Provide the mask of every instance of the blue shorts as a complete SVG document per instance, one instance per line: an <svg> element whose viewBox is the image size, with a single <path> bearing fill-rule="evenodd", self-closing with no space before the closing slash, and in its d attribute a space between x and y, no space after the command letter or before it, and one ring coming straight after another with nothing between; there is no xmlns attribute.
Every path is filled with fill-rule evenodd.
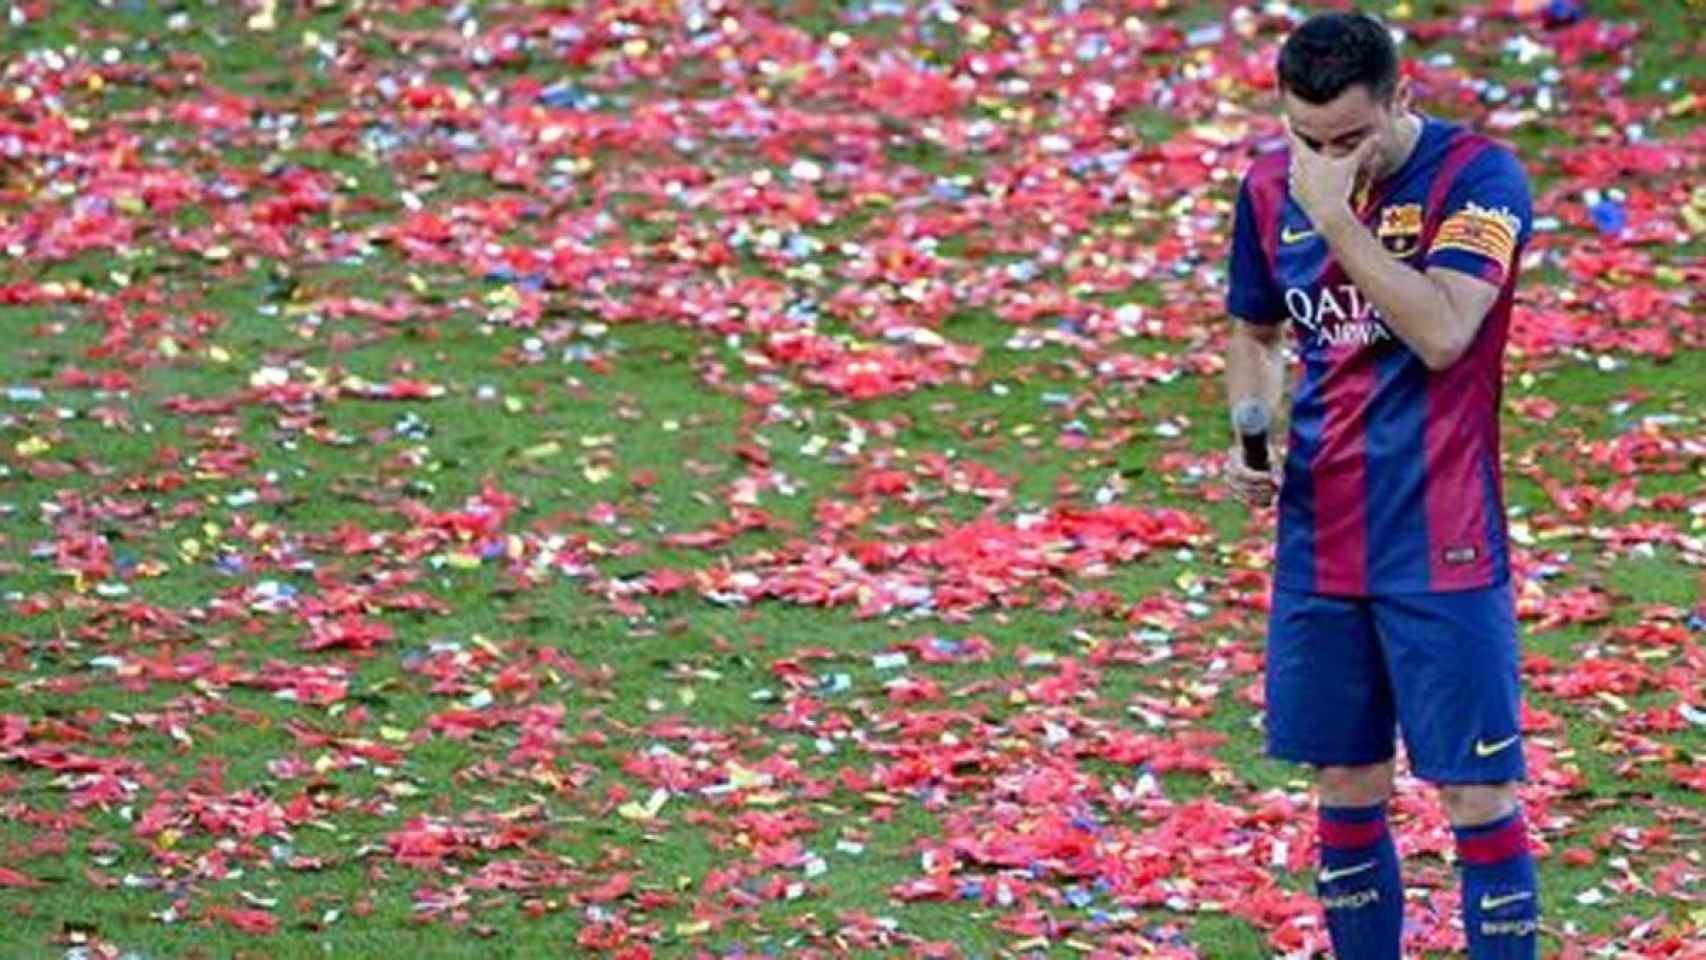
<svg viewBox="0 0 1706 960"><path fill-rule="evenodd" d="M1401 730L1413 773L1421 779L1442 784L1502 783L1526 777L1520 733L1519 670L1514 600L1509 583L1482 590L1353 598L1328 596L1275 588L1266 655L1266 749L1273 758L1321 766L1354 766L1381 763L1395 757L1395 733Z"/></svg>

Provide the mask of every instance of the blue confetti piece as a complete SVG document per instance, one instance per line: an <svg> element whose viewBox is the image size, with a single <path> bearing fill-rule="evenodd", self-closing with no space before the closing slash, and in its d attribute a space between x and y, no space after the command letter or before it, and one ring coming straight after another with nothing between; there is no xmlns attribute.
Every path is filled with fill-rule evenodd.
<svg viewBox="0 0 1706 960"><path fill-rule="evenodd" d="M1542 12L1542 23L1549 28L1553 28L1571 25L1581 20L1584 13L1582 5L1574 0L1552 0Z"/></svg>
<svg viewBox="0 0 1706 960"><path fill-rule="evenodd" d="M598 97L569 84L554 84L540 92L536 101L542 106L558 109L580 109L596 105Z"/></svg>
<svg viewBox="0 0 1706 960"><path fill-rule="evenodd" d="M965 197L966 191L957 184L950 181L939 179L932 184L929 192L933 199L948 201L958 201Z"/></svg>
<svg viewBox="0 0 1706 960"><path fill-rule="evenodd" d="M1628 220L1626 212L1622 205L1610 200L1605 200L1593 205L1589 210L1595 224L1602 234L1613 235L1620 233L1627 227Z"/></svg>

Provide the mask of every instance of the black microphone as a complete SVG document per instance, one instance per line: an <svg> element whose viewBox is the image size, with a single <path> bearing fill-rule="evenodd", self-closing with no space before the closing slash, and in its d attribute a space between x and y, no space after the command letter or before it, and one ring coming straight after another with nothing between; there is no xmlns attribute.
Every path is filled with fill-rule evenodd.
<svg viewBox="0 0 1706 960"><path fill-rule="evenodd" d="M1233 413L1233 422L1241 440L1245 463L1252 470L1266 474L1271 468L1268 441L1269 413L1265 406L1256 400L1246 400L1237 405Z"/></svg>

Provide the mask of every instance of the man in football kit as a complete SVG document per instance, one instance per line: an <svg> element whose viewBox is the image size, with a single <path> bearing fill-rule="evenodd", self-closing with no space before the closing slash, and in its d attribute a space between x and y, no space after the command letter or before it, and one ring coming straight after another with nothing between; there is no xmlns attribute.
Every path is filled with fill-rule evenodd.
<svg viewBox="0 0 1706 960"><path fill-rule="evenodd" d="M1278 73L1289 148L1257 159L1241 184L1236 206L1227 307L1233 318L1227 356L1227 387L1233 409L1277 410L1283 393L1282 320L1292 322L1300 358L1281 472L1255 470L1236 446L1227 467L1232 486L1247 503L1267 503L1278 492L1278 543L1266 660L1266 730L1269 755L1313 766L1320 805L1318 889L1336 955L1343 960L1399 958L1404 896L1398 858L1385 821L1399 731L1415 775L1438 786L1456 836L1469 955L1476 960L1535 957L1539 894L1514 785L1524 777L1514 605L1508 567L1498 436L1501 369L1520 257L1530 231L1531 204L1525 176L1508 148L1412 109L1390 31L1367 15L1333 13L1301 23L1281 48Z"/></svg>

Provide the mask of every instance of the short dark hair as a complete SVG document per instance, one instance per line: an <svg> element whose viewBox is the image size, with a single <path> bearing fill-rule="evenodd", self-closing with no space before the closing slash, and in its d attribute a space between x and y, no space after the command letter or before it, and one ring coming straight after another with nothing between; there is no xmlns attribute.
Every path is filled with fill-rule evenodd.
<svg viewBox="0 0 1706 960"><path fill-rule="evenodd" d="M1399 70L1397 49L1388 28L1375 18L1361 13L1323 13L1308 18L1291 33L1281 48L1278 61L1278 78L1281 89L1311 104L1326 104L1356 85L1366 86L1372 98L1382 102L1390 99L1396 88Z"/></svg>

